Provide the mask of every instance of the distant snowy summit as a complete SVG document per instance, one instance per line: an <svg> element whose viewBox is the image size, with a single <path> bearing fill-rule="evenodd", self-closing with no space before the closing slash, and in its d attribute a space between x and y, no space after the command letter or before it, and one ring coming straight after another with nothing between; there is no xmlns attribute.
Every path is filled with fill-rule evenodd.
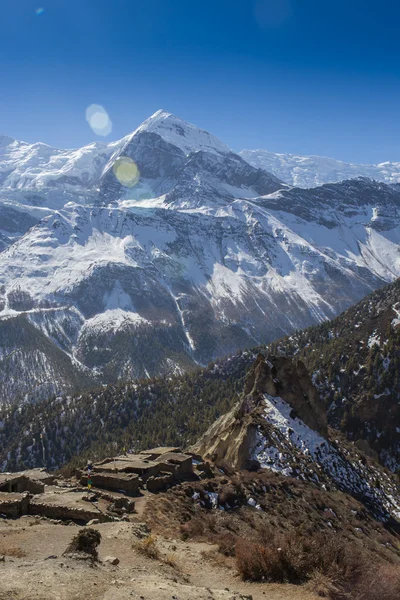
<svg viewBox="0 0 400 600"><path fill-rule="evenodd" d="M290 185L303 188L317 187L326 183L334 183L358 177L366 177L389 184L400 184L400 162L385 162L378 164L356 164L348 163L332 158L317 156L306 156L275 153L264 150L243 150L239 154L250 164L257 168L263 169L270 172Z"/></svg>
<svg viewBox="0 0 400 600"><path fill-rule="evenodd" d="M109 165L109 160L113 161L133 143L147 135L156 135L166 143L180 150L184 156L197 151L203 151L215 154L227 154L231 152L229 148L214 136L163 110L159 110L144 122L131 134L118 141L109 143L95 142L78 149L68 150L57 149L43 143L31 144L0 135L0 189L38 189L63 186L70 190L80 187L91 187L97 184Z"/></svg>
<svg viewBox="0 0 400 600"><path fill-rule="evenodd" d="M129 155L129 149L136 146L144 140L151 140L154 146L155 136L164 143L159 153L174 147L184 158L200 152L215 158L229 155L237 157L227 145L211 134L179 118L164 110L159 110L145 121L132 133L120 140L111 143L95 142L81 148L69 150L53 148L45 143L30 144L7 136L0 136L0 189L28 190L56 189L61 187L65 190L74 191L80 188L86 192L96 187L118 157ZM264 150L244 150L238 154L245 161L254 168L263 170L288 185L304 188L316 187L328 183L333 183L358 177L366 177L390 184L400 184L400 163L386 162L375 165L352 164L326 157L274 153Z"/></svg>

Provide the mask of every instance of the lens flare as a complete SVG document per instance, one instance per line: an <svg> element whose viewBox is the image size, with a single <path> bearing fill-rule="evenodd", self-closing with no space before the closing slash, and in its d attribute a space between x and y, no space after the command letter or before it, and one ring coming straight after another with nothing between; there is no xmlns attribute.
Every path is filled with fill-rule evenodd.
<svg viewBox="0 0 400 600"><path fill-rule="evenodd" d="M42 15L44 12L44 8L37 8L36 11L36 15Z"/></svg>
<svg viewBox="0 0 400 600"><path fill-rule="evenodd" d="M134 187L138 182L140 178L140 173L138 168L135 162L131 158L127 157L119 157L115 162L113 166L113 171L115 176L122 185L128 187Z"/></svg>
<svg viewBox="0 0 400 600"><path fill-rule="evenodd" d="M87 108L86 113L86 119L89 125L94 132L98 135L102 136L106 136L110 134L112 130L112 123L108 114L106 110L101 105L93 104Z"/></svg>

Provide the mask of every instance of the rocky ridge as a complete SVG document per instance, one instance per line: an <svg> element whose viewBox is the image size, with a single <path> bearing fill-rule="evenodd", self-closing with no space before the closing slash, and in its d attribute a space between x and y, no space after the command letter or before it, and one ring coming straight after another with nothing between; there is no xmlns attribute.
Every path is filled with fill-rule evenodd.
<svg viewBox="0 0 400 600"><path fill-rule="evenodd" d="M303 363L280 357L264 357L261 353L247 375L243 396L239 403L228 413L215 422L191 450L217 463L226 464L237 469L268 469L286 476L312 482L325 489L338 489L354 496L363 502L376 517L383 520L400 517L399 493L398 482L375 462L366 460L357 448L339 439L337 432L328 429L325 409Z"/></svg>

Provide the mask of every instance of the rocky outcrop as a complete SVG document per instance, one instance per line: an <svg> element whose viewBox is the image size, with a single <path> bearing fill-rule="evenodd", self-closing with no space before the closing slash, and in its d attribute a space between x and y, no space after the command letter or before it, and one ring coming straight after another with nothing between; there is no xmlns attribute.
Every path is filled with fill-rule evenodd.
<svg viewBox="0 0 400 600"><path fill-rule="evenodd" d="M258 431L262 417L264 394L272 396L279 396L291 406L293 416L297 416L311 428L325 436L327 432L327 424L326 413L303 362L281 357L266 357L260 353L249 371L245 383L243 395L239 403L230 411L218 419L190 450L200 455L207 459L217 463L223 461L236 468L252 468L256 466L252 457L252 451L256 444Z"/></svg>
<svg viewBox="0 0 400 600"><path fill-rule="evenodd" d="M336 431L332 437L328 430L326 415L321 401L303 363L295 359L270 357L259 354L246 379L243 394L239 403L228 413L215 422L191 450L216 464L227 472L227 467L252 470L266 469L285 476L310 482L314 485L320 485L324 489L345 491L363 502L375 517L388 523L400 516L399 489L398 482L376 464L368 460L359 444L346 444Z"/></svg>
<svg viewBox="0 0 400 600"><path fill-rule="evenodd" d="M215 463L227 462L230 465L239 469L246 468L252 448L256 441L257 427L253 419L253 413L241 414L240 412L243 407L243 403L237 405L226 414L220 417L207 431L190 450Z"/></svg>
<svg viewBox="0 0 400 600"><path fill-rule="evenodd" d="M275 397L279 396L293 408L293 415L298 416L306 425L323 435L327 435L327 421L326 412L322 402L306 368L302 361L284 357L271 357L265 358L263 354L259 354L255 363L247 375L244 390L244 398L240 410L248 411L253 406L257 406L265 393Z"/></svg>

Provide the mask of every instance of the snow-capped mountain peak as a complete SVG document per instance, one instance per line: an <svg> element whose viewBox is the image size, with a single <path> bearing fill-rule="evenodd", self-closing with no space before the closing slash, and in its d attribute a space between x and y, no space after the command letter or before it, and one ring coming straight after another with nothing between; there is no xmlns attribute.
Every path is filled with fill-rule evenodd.
<svg viewBox="0 0 400 600"><path fill-rule="evenodd" d="M165 141L174 145L181 149L186 155L199 150L204 150L208 152L229 153L231 149L213 135L180 118L175 116L164 110L159 110L141 124L132 137L138 133L147 132L155 133L161 136Z"/></svg>

